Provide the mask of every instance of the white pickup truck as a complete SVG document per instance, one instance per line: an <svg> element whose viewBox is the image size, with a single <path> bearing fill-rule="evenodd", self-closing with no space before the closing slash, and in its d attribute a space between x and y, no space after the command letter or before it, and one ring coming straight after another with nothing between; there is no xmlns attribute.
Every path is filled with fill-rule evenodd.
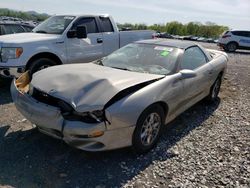
<svg viewBox="0 0 250 188"><path fill-rule="evenodd" d="M125 31L119 32L117 26L112 17L105 15L83 15L79 16L67 15L59 15L57 16L52 16L33 29L33 32L29 33L23 33L0 36L0 75L10 76L14 76L27 70L32 74L37 71L50 66L71 63L84 63L99 59L107 55L121 47L129 43L140 40L152 38L154 31L147 30L143 31Z"/></svg>

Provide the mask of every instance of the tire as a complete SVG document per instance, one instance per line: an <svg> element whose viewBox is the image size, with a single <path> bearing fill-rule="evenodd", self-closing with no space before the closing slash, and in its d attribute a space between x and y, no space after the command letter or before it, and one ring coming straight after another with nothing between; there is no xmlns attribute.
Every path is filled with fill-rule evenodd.
<svg viewBox="0 0 250 188"><path fill-rule="evenodd" d="M219 75L212 86L211 86L209 95L207 97L207 101L209 102L213 102L217 100L221 85L222 80L222 76L220 75Z"/></svg>
<svg viewBox="0 0 250 188"><path fill-rule="evenodd" d="M236 42L231 42L226 45L226 50L229 52L235 52L238 46Z"/></svg>
<svg viewBox="0 0 250 188"><path fill-rule="evenodd" d="M135 130L133 134L132 143L133 147L137 154L138 153L143 153L147 152L154 147L158 140L161 134L164 123L165 116L163 108L159 105L152 105L143 111L143 112L138 118ZM154 124L150 123L150 121L154 121Z"/></svg>
<svg viewBox="0 0 250 188"><path fill-rule="evenodd" d="M56 61L55 63L53 60L46 58L41 58L39 59L38 59L32 62L30 67L28 69L30 72L30 76L31 76L36 72L40 70L44 69L48 67L56 65Z"/></svg>

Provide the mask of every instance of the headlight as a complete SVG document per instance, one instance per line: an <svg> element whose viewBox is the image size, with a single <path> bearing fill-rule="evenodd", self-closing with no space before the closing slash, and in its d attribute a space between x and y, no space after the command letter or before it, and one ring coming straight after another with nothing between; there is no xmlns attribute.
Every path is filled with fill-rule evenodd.
<svg viewBox="0 0 250 188"><path fill-rule="evenodd" d="M87 123L99 123L104 121L105 122L110 122L106 119L105 112L102 110L97 110L90 112L81 112L71 111L67 112L68 111L62 110L64 111L62 114L65 119L73 121L81 121ZM59 106L61 106L61 110L62 109L62 105Z"/></svg>
<svg viewBox="0 0 250 188"><path fill-rule="evenodd" d="M105 116L104 111L100 110L95 110L97 111L90 112L89 115L96 120L96 121L101 122L103 121Z"/></svg>
<svg viewBox="0 0 250 188"><path fill-rule="evenodd" d="M3 62L9 61L7 60L10 59L16 59L20 57L23 52L23 49L19 47L20 48L4 47L1 50L1 57Z"/></svg>

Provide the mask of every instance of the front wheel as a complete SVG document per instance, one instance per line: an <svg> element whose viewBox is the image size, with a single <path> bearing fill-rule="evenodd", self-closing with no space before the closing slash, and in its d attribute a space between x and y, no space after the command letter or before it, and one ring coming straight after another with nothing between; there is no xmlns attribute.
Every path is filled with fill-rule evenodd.
<svg viewBox="0 0 250 188"><path fill-rule="evenodd" d="M47 58L41 58L39 59L38 59L33 62L32 63L30 67L29 66L30 76L31 76L36 72L49 67L57 64L52 60Z"/></svg>
<svg viewBox="0 0 250 188"><path fill-rule="evenodd" d="M148 151L154 147L158 140L162 131L162 128L164 124L164 120L165 114L164 116L164 111L161 106L157 105L152 105L143 112L138 119L136 126L136 128L133 135L132 141L133 147L137 153L143 153Z"/></svg>

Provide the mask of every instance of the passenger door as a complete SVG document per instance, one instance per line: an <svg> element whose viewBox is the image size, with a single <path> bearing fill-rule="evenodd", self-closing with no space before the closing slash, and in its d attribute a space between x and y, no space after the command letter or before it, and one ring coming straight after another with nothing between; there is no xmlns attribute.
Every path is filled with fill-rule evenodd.
<svg viewBox="0 0 250 188"><path fill-rule="evenodd" d="M207 95L210 90L211 84L211 80L213 75L212 72L212 67L208 59L202 50L197 46L193 46L185 50L183 57L180 64L180 70L186 69L193 70L196 74L196 76L192 78L187 78L182 80L184 88L183 98L182 105L186 106L187 109L189 107L200 100Z"/></svg>
<svg viewBox="0 0 250 188"><path fill-rule="evenodd" d="M110 17L99 17L100 23L102 30L103 34L104 50L104 56L108 55L114 51L118 49L119 49L119 32L115 32L111 22L109 18Z"/></svg>
<svg viewBox="0 0 250 188"><path fill-rule="evenodd" d="M96 18L94 17L84 17L82 18L81 18L75 22L70 30L76 30L77 26L85 26L87 30L87 38L83 39L73 38L67 38L66 43L68 59L68 63L84 63L92 61L100 58L104 56L103 49L102 34L100 31L100 27L99 29L97 25Z"/></svg>

